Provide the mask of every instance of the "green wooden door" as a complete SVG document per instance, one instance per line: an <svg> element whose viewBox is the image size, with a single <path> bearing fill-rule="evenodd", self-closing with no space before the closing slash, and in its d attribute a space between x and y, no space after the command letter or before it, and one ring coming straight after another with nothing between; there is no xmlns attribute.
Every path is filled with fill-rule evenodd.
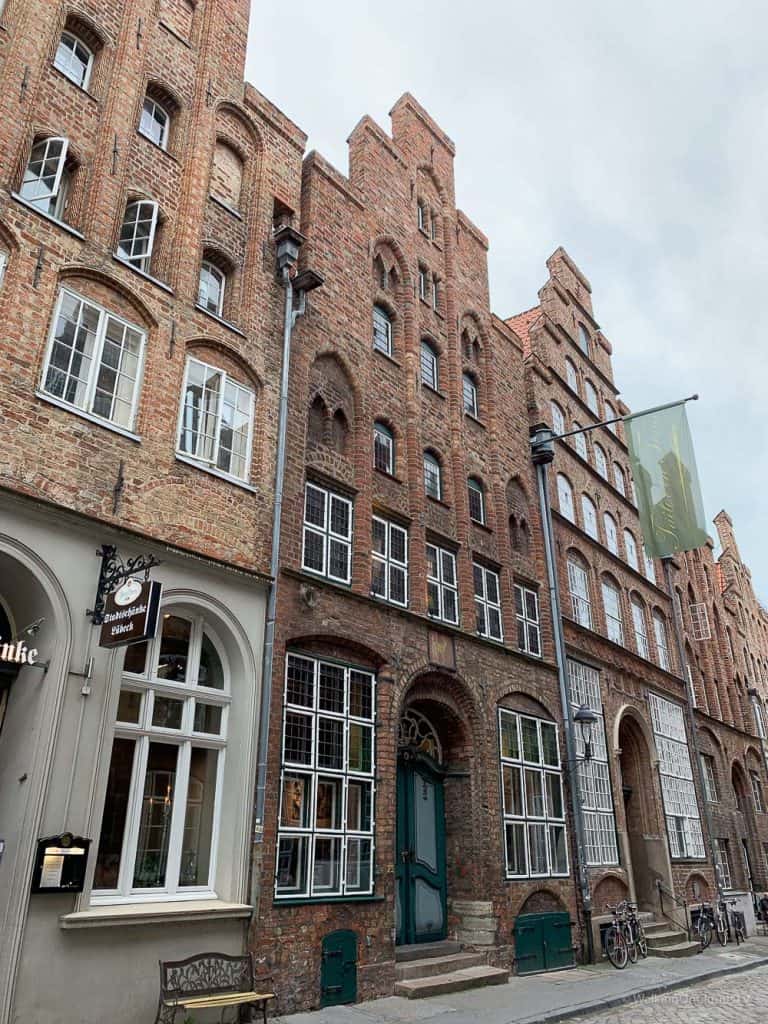
<svg viewBox="0 0 768 1024"><path fill-rule="evenodd" d="M443 783L440 774L421 762L399 761L397 778L396 911L396 936L399 944L439 941L446 936L446 918L445 818Z"/></svg>
<svg viewBox="0 0 768 1024"><path fill-rule="evenodd" d="M566 912L552 912L548 913L519 915L514 925L515 944L515 957L518 974L523 974L560 969L574 965L574 953L572 945L570 915Z"/></svg>
<svg viewBox="0 0 768 1024"><path fill-rule="evenodd" d="M357 998L357 934L350 930L338 930L324 937L322 944L321 984L321 1007L355 1002Z"/></svg>

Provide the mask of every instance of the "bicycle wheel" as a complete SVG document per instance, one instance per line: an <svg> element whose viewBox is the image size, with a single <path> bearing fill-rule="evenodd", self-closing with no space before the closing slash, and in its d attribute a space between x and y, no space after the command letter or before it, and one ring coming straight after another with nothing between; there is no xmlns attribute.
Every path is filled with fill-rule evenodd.
<svg viewBox="0 0 768 1024"><path fill-rule="evenodd" d="M622 933L624 937L627 948L628 958L634 964L638 962L639 956L637 945L633 929L631 924L625 923L622 927Z"/></svg>
<svg viewBox="0 0 768 1024"><path fill-rule="evenodd" d="M699 937L701 952L708 948L712 940L712 931L711 924L708 917L701 915L698 922L697 927Z"/></svg>
<svg viewBox="0 0 768 1024"><path fill-rule="evenodd" d="M648 957L648 948L647 941L642 924L639 920L636 923L636 940L637 946L640 956L644 959Z"/></svg>
<svg viewBox="0 0 768 1024"><path fill-rule="evenodd" d="M719 944L724 947L728 944L728 933L725 921L722 915L718 915L716 918L716 925L715 930Z"/></svg>
<svg viewBox="0 0 768 1024"><path fill-rule="evenodd" d="M605 945L606 953L613 966L617 969L622 969L626 966L628 958L628 952L626 942L622 933L614 924L608 930L605 937Z"/></svg>

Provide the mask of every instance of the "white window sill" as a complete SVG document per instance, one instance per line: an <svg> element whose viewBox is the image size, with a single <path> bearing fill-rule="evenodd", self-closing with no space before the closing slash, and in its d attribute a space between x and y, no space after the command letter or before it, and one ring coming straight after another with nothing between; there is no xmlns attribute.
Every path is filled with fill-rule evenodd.
<svg viewBox="0 0 768 1024"><path fill-rule="evenodd" d="M118 264L125 267L129 270L155 285L172 296L174 293L172 288L164 282L131 263L126 259L114 252L113 258Z"/></svg>
<svg viewBox="0 0 768 1024"><path fill-rule="evenodd" d="M38 399L68 412L103 428L127 438L137 443L141 443L141 437L133 432L66 402L39 389L35 389L35 394Z"/></svg>
<svg viewBox="0 0 768 1024"><path fill-rule="evenodd" d="M257 488L244 481L214 467L196 460L184 454L176 452L175 457L177 461L223 480L231 484L254 494L258 493Z"/></svg>
<svg viewBox="0 0 768 1024"><path fill-rule="evenodd" d="M61 929L68 930L87 928L135 925L206 920L248 918L253 908L249 904L231 903L216 899L170 902L141 903L92 907L87 910L63 915L59 920Z"/></svg>
<svg viewBox="0 0 768 1024"><path fill-rule="evenodd" d="M46 212L16 192L11 192L11 197L17 202L44 219L57 226L66 232L80 240L85 240L85 236L80 232L63 221Z"/></svg>
<svg viewBox="0 0 768 1024"><path fill-rule="evenodd" d="M196 302L195 309L241 337L246 338L246 334L229 321L208 309Z"/></svg>

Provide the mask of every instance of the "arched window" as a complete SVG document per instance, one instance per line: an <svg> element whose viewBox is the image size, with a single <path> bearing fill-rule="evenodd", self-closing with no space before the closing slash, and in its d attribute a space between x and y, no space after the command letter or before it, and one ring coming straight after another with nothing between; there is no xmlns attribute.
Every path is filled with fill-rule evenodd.
<svg viewBox="0 0 768 1024"><path fill-rule="evenodd" d="M429 451L425 451L423 458L425 492L427 496L431 497L437 500L442 500L442 490L441 467L439 462L435 455Z"/></svg>
<svg viewBox="0 0 768 1024"><path fill-rule="evenodd" d="M572 361L567 358L565 359L566 377L567 383L571 390L578 394L578 376L576 368Z"/></svg>
<svg viewBox="0 0 768 1024"><path fill-rule="evenodd" d="M595 415L599 415L599 410L597 393L593 384L589 380L585 380L585 394L587 406Z"/></svg>
<svg viewBox="0 0 768 1024"><path fill-rule="evenodd" d="M618 463L614 462L613 465L613 470L614 484L619 493L626 497L626 480L624 472L622 468Z"/></svg>
<svg viewBox="0 0 768 1024"><path fill-rule="evenodd" d="M574 553L569 553L567 561L568 580L573 616L576 622L588 628L592 629L592 618L588 570L581 558Z"/></svg>
<svg viewBox="0 0 768 1024"><path fill-rule="evenodd" d="M582 323L578 323L578 334L579 346L584 354L588 356L590 355L590 342L589 335L585 327Z"/></svg>
<svg viewBox="0 0 768 1024"><path fill-rule="evenodd" d="M555 434L558 435L565 433L565 420L563 410L557 402L551 400L551 407L552 427Z"/></svg>
<svg viewBox="0 0 768 1024"><path fill-rule="evenodd" d="M588 461L588 453L586 435L581 429L581 424L576 421L574 421L572 425L573 430L582 431L573 435L573 440L575 448L580 457L586 461Z"/></svg>
<svg viewBox="0 0 768 1024"><path fill-rule="evenodd" d="M484 487L481 481L474 477L468 477L468 501L470 518L474 521L481 524L485 524L485 498Z"/></svg>
<svg viewBox="0 0 768 1024"><path fill-rule="evenodd" d="M243 161L239 155L232 147L222 140L217 140L214 152L210 186L210 193L234 210L239 210L243 177L244 166Z"/></svg>
<svg viewBox="0 0 768 1024"><path fill-rule="evenodd" d="M381 472L391 475L394 473L395 455L394 437L391 431L383 423L378 422L374 423L373 442L374 467Z"/></svg>
<svg viewBox="0 0 768 1024"><path fill-rule="evenodd" d="M558 500L559 510L563 516L575 524L575 514L573 498L573 493L571 485L567 478L562 474L558 474L557 478Z"/></svg>
<svg viewBox="0 0 768 1024"><path fill-rule="evenodd" d="M167 106L148 94L144 99L141 114L139 128L140 133L164 151L168 148L168 142L171 119L171 113Z"/></svg>
<svg viewBox="0 0 768 1024"><path fill-rule="evenodd" d="M477 419L478 413L478 393L477 384L473 376L465 372L462 377L463 395L463 405L464 413Z"/></svg>
<svg viewBox="0 0 768 1024"><path fill-rule="evenodd" d="M644 549L643 553L646 579L655 584L656 580L655 568L653 560Z"/></svg>
<svg viewBox="0 0 768 1024"><path fill-rule="evenodd" d="M624 542L626 554L626 559L629 565L634 569L639 571L638 552L636 542L634 536L630 530L624 529Z"/></svg>
<svg viewBox="0 0 768 1024"><path fill-rule="evenodd" d="M126 648L93 887L94 902L114 902L115 898L162 895L164 899L212 896L215 890L213 872L224 789L221 783L227 739L230 694L228 667L219 642L203 617L172 609L163 613L161 634L156 640Z"/></svg>
<svg viewBox="0 0 768 1024"><path fill-rule="evenodd" d="M223 316L226 281L226 274L217 266L209 260L204 259L201 265L198 295L198 305L207 311L219 317Z"/></svg>
<svg viewBox="0 0 768 1024"><path fill-rule="evenodd" d="M618 555L618 536L616 522L612 515L606 512L603 516L604 528L606 539L606 545L609 551L614 555Z"/></svg>
<svg viewBox="0 0 768 1024"><path fill-rule="evenodd" d="M118 256L138 269L149 274L158 220L158 205L151 201L132 201L127 204L121 228L118 246Z"/></svg>
<svg viewBox="0 0 768 1024"><path fill-rule="evenodd" d="M608 639L618 644L624 644L621 604L621 595L619 589L612 580L606 577L602 581L602 593L607 635Z"/></svg>
<svg viewBox="0 0 768 1024"><path fill-rule="evenodd" d="M59 220L63 219L72 176L72 165L67 161L69 144L68 139L61 137L48 137L36 140L33 145L20 189L21 196L44 213Z"/></svg>
<svg viewBox="0 0 768 1024"><path fill-rule="evenodd" d="M84 90L88 89L94 58L92 50L75 34L69 31L64 31L61 36L54 59L54 66L71 81L76 85Z"/></svg>
<svg viewBox="0 0 768 1024"><path fill-rule="evenodd" d="M599 442L595 442L593 445L594 456L595 460L595 466L600 476L607 480L608 478L608 470L606 454Z"/></svg>
<svg viewBox="0 0 768 1024"><path fill-rule="evenodd" d="M670 671L671 669L671 664L669 651L665 618L657 609L653 613L653 621L658 661L661 668Z"/></svg>
<svg viewBox="0 0 768 1024"><path fill-rule="evenodd" d="M439 389L439 358L437 352L430 342L422 339L420 353L421 377L422 384L436 391Z"/></svg>
<svg viewBox="0 0 768 1024"><path fill-rule="evenodd" d="M4 248L0 247L0 289L2 288L8 266L10 255L8 251Z"/></svg>
<svg viewBox="0 0 768 1024"><path fill-rule="evenodd" d="M650 660L650 650L648 640L645 606L639 598L633 596L631 600L632 615L636 647L639 655L646 659Z"/></svg>
<svg viewBox="0 0 768 1024"><path fill-rule="evenodd" d="M388 311L380 305L374 305L373 310L373 348L389 356L392 356L392 320Z"/></svg>
<svg viewBox="0 0 768 1024"><path fill-rule="evenodd" d="M594 504L588 495L582 493L582 506L583 528L586 533L596 541L599 535L598 530L597 511Z"/></svg>
<svg viewBox="0 0 768 1024"><path fill-rule="evenodd" d="M605 416L606 420L611 420L616 418L617 414L615 409L611 403L606 400L605 405ZM617 427L617 423L609 423L608 428L611 432L617 435L618 434Z"/></svg>

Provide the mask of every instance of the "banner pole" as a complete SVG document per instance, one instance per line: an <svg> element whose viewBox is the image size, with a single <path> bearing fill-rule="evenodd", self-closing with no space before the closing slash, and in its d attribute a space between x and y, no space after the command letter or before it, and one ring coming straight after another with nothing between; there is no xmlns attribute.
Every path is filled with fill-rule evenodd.
<svg viewBox="0 0 768 1024"><path fill-rule="evenodd" d="M643 410L623 416L601 421L597 423L552 436L552 440L561 440L577 434L584 433L619 422L623 422L669 409L699 399L699 395L695 394L686 398Z"/></svg>

